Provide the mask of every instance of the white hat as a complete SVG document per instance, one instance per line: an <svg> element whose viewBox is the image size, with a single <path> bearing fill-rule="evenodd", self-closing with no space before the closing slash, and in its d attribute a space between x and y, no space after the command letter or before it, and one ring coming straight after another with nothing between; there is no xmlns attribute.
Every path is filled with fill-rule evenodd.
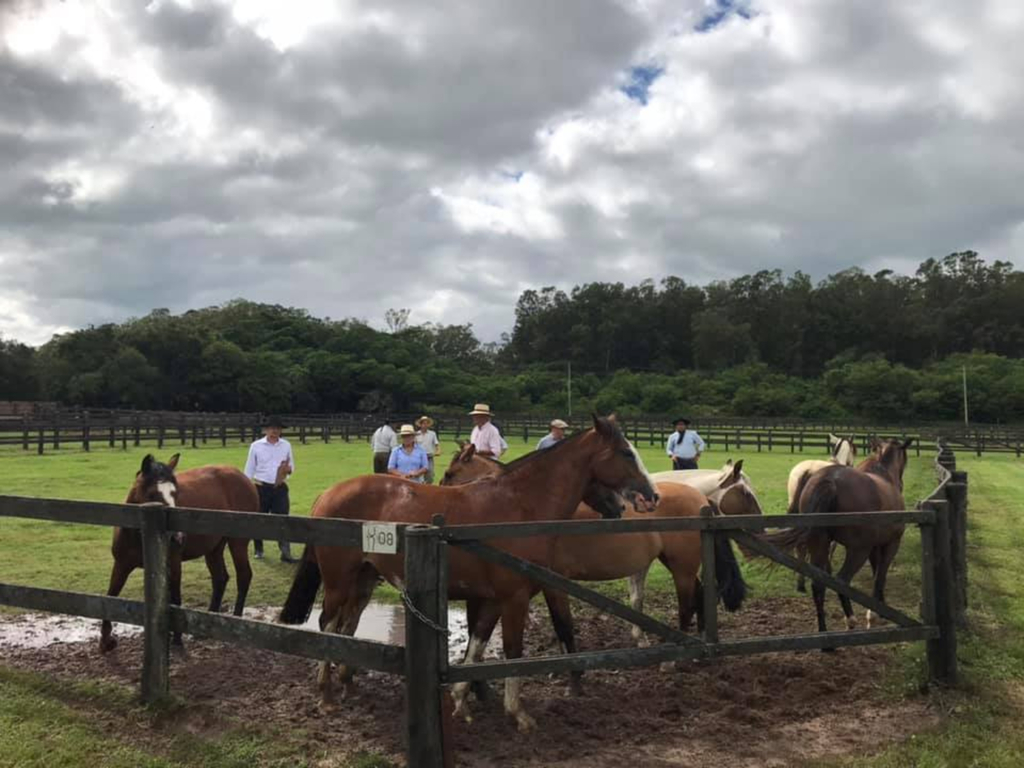
<svg viewBox="0 0 1024 768"><path fill-rule="evenodd" d="M478 403L474 405L473 410L469 412L469 415L486 415L491 416L493 415L488 404Z"/></svg>
<svg viewBox="0 0 1024 768"><path fill-rule="evenodd" d="M549 426L553 428L566 429L569 425L565 421L556 418L550 422Z"/></svg>
<svg viewBox="0 0 1024 768"><path fill-rule="evenodd" d="M416 432L414 428L411 424L403 424L400 428L399 434L402 436L415 436Z"/></svg>

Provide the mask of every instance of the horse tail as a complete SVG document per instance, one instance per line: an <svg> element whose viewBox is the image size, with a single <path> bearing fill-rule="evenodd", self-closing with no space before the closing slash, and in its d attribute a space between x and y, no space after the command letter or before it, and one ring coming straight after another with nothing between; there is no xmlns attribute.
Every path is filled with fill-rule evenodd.
<svg viewBox="0 0 1024 768"><path fill-rule="evenodd" d="M309 617L322 581L322 576L314 554L313 546L307 544L302 557L284 606L279 617L280 622L286 624L304 624Z"/></svg>
<svg viewBox="0 0 1024 768"><path fill-rule="evenodd" d="M733 612L740 608L746 596L747 587L735 555L730 538L724 534L719 534L714 537L715 547L715 575L720 596L725 607L728 611Z"/></svg>
<svg viewBox="0 0 1024 768"><path fill-rule="evenodd" d="M815 473L816 483L812 486L803 513L810 514L834 512L837 499L837 491L836 484L828 471ZM816 529L808 528L795 528L780 531L776 533L760 536L761 540L773 545L785 551L789 551L799 546L805 546ZM801 480L801 486L796 498L799 500L809 480ZM789 513L796 513L795 509L791 508Z"/></svg>
<svg viewBox="0 0 1024 768"><path fill-rule="evenodd" d="M806 470L799 479L794 493L786 514L797 514L799 511L799 504L800 498L807 484L814 473Z"/></svg>

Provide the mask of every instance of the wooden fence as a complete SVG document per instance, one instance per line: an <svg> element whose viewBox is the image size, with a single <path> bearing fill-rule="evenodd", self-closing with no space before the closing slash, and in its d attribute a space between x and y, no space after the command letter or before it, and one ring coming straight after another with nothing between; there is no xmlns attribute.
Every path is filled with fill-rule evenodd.
<svg viewBox="0 0 1024 768"><path fill-rule="evenodd" d="M107 410L103 411L65 411L0 419L0 446L19 446L26 451L34 450L41 455L47 450L74 447L87 451L97 446L126 448L150 445L158 449L170 446L247 443L260 437L262 416L255 414ZM698 420L694 425L711 450L804 453L829 454L829 433L854 437L861 454L867 453L872 437L914 438L916 455L921 455L921 443L941 439L956 448L977 453L1008 453L1024 457L1024 431L992 426L968 431L954 425L901 426L800 423L782 420L730 420L717 418ZM295 442L367 441L380 422L380 417L369 414L302 414L288 417L285 436ZM622 419L623 430L638 445L663 446L673 430L669 418L650 416ZM498 419L506 439L533 444L549 431L547 419L531 415L511 415ZM435 415L437 432L445 438L467 439L473 427L470 417L463 413ZM412 422L417 414L395 414L395 421Z"/></svg>
<svg viewBox="0 0 1024 768"><path fill-rule="evenodd" d="M449 526L439 517L430 525L393 525L396 546L405 558L406 643L404 647L171 606L166 570L173 531L356 547L367 546L362 523L144 505L138 506L0 496L0 516L140 529L144 544L144 602L19 585L0 584L0 604L140 625L145 629L141 690L144 701L158 701L168 694L171 631L242 645L406 676L409 766L449 766L453 759L445 741L444 685L458 682L606 668L645 666L675 660L913 641L926 641L929 679L948 684L957 682L956 627L965 625L966 591L966 475L947 468L955 460L946 448L939 457L940 485L916 510L835 514L716 517L706 508L698 518L660 518ZM454 546L521 573L537 583L565 592L662 638L656 646L450 665L446 633L436 630L447 626L447 551ZM542 567L487 544L487 540L534 536L606 534L690 530L701 536L704 630L700 637L684 635L679 630ZM714 538L722 535L832 589L890 621L895 626L866 630L733 639L718 638L717 597ZM752 533L775 527L875 526L895 523L919 525L921 532L922 593L917 619L764 542Z"/></svg>

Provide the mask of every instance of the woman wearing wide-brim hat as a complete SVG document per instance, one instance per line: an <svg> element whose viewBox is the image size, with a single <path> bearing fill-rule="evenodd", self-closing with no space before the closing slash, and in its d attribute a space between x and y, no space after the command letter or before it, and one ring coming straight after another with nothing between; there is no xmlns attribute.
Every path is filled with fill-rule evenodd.
<svg viewBox="0 0 1024 768"><path fill-rule="evenodd" d="M435 422L431 417L424 415L415 421L418 428L415 438L416 442L428 456L429 468L425 476L425 483L430 484L434 482L435 457L440 455L440 444L437 434L431 429Z"/></svg>
<svg viewBox="0 0 1024 768"><path fill-rule="evenodd" d="M400 427L399 434L401 444L392 451L388 464L388 473L397 476L420 483L424 483L424 478L429 468L428 458L425 452L416 442L416 431L411 424L405 424Z"/></svg>

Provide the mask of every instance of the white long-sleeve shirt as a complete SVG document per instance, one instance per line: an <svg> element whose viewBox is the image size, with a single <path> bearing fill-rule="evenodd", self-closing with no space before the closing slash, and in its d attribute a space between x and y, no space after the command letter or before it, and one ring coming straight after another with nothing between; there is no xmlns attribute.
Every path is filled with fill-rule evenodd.
<svg viewBox="0 0 1024 768"><path fill-rule="evenodd" d="M684 459L692 459L698 454L703 452L706 445L696 432L688 429L681 437L678 431L672 433L667 442L666 450L669 456L673 456Z"/></svg>
<svg viewBox="0 0 1024 768"><path fill-rule="evenodd" d="M374 432L371 438L371 448L374 453L390 453L394 448L398 447L399 443L396 433L390 425L383 425Z"/></svg>
<svg viewBox="0 0 1024 768"><path fill-rule="evenodd" d="M267 438L263 437L251 444L244 472L248 478L273 485L276 481L278 468L282 461L287 460L290 467L288 477L294 470L294 461L290 444L287 440L281 438L275 443L268 442Z"/></svg>

